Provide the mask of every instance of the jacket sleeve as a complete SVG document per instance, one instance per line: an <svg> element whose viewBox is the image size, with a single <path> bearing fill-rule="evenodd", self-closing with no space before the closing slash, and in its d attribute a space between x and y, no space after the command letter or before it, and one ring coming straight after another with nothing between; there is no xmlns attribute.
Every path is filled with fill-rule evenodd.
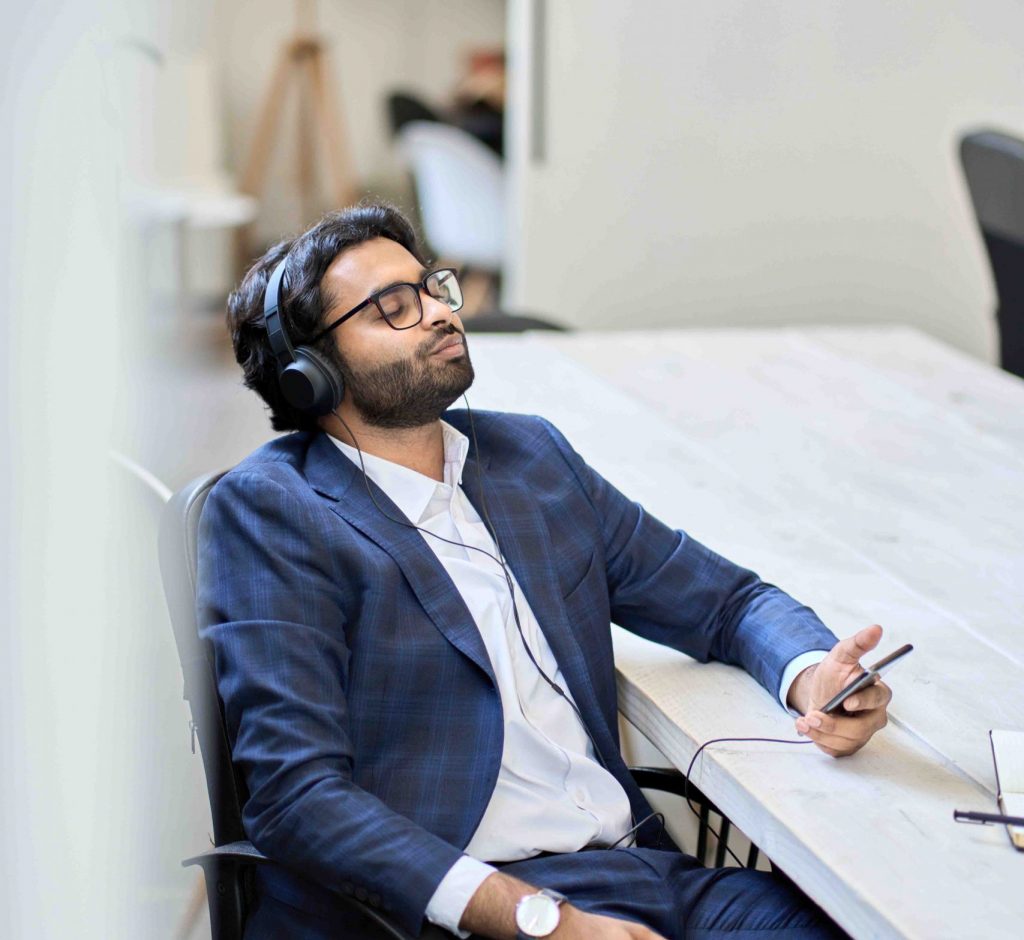
<svg viewBox="0 0 1024 940"><path fill-rule="evenodd" d="M762 581L755 573L736 565L679 530L669 528L626 497L584 462L557 429L545 421L547 429L584 491L600 526L613 622L641 636L679 650L703 662L713 659L742 667L777 698L786 665L798 655L811 650L829 650L838 640L812 611L775 586Z"/></svg>
<svg viewBox="0 0 1024 940"><path fill-rule="evenodd" d="M198 608L201 636L214 646L218 684L235 761L243 773L251 796L244 808L243 823L252 843L269 857L329 888L348 887L389 912L409 933L418 934L428 902L446 873L463 852L397 813L353 782L353 750L346 699L349 653L344 636L338 559L325 549L322 520L313 519L313 510L282 484L259 473L234 473L225 477L212 491L202 513L199 549Z"/></svg>

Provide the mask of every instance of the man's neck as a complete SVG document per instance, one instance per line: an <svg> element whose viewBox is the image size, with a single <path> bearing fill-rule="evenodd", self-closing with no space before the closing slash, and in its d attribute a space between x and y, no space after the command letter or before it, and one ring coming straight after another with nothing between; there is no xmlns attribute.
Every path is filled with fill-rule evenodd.
<svg viewBox="0 0 1024 940"><path fill-rule="evenodd" d="M356 414L343 414L345 421L351 431L351 435L334 414L326 416L320 423L325 432L351 446L357 446L364 453L395 463L439 481L444 480L444 445L443 434L440 420L416 428L387 429L365 424Z"/></svg>

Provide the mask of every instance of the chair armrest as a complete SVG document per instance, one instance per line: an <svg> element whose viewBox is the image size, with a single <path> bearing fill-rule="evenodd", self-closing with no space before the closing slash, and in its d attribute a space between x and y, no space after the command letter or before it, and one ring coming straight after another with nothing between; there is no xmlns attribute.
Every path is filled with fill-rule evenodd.
<svg viewBox="0 0 1024 940"><path fill-rule="evenodd" d="M248 841L239 841L213 847L206 851L183 861L182 866L200 865L208 878L212 875L214 880L227 874L237 892L237 870L245 866L273 864L272 860L257 849ZM372 921L388 936L396 940L414 940L408 934L374 909L350 896L336 892L340 898ZM425 924L418 940L450 940L454 935L432 924Z"/></svg>
<svg viewBox="0 0 1024 940"><path fill-rule="evenodd" d="M686 778L680 771L674 768L668 768L639 766L628 768L638 786L644 789L650 789L673 793L680 796L684 796L684 788L686 784ZM690 785L689 790L691 794L696 792L696 788Z"/></svg>
<svg viewBox="0 0 1024 940"><path fill-rule="evenodd" d="M701 806L705 806L720 816L724 816L693 782L687 783L685 775L675 768L647 767L630 767L629 769L635 781L640 788L672 793L681 797L688 796L691 801Z"/></svg>
<svg viewBox="0 0 1024 940"><path fill-rule="evenodd" d="M236 861L245 864L271 864L272 860L267 857L253 846L250 841L238 841L214 847L198 855L185 859L180 863L184 868L193 865L203 865L212 860Z"/></svg>
<svg viewBox="0 0 1024 940"><path fill-rule="evenodd" d="M715 867L722 867L725 862L725 853L732 822L692 782L687 784L685 775L675 768L643 767L630 767L630 771L639 788L661 791L688 798L700 807L698 838L696 857L706 866L709 826L709 813L714 812L722 818L715 856ZM756 868L760 849L751 841L746 866L751 869Z"/></svg>

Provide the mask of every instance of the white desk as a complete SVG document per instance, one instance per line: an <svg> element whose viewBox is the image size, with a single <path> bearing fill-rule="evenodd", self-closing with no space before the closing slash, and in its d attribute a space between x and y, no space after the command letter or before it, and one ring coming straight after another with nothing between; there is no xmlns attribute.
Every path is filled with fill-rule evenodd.
<svg viewBox="0 0 1024 940"><path fill-rule="evenodd" d="M996 811L987 729L1024 727L1024 383L906 328L816 329L474 336L470 346L478 376L471 405L543 414L560 427L590 464L647 509L810 604L839 636L876 621L884 625L883 653L910 641L917 649L889 679L894 692L890 726L857 755L836 762L809 746L730 744L707 748L694 771L695 783L854 937L991 938L1024 936L1024 854L1014 852L1002 828L953 824L953 808ZM615 629L621 710L678 766L685 768L699 743L720 736L793 736L792 722L769 695L738 669L703 664Z"/></svg>

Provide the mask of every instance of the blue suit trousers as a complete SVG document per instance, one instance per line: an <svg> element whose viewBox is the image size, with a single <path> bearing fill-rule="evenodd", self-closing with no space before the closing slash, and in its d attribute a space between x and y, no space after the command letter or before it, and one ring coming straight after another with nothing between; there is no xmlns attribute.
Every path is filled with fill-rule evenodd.
<svg viewBox="0 0 1024 940"><path fill-rule="evenodd" d="M575 906L585 911L642 923L671 940L762 940L771 934L789 940L835 940L846 936L817 906L783 875L738 868L704 868L691 856L679 852L644 848L627 848L610 851L592 851L541 857L503 865L501 870L533 885L555 889L567 895ZM245 933L246 940L337 940L348 937L375 940L380 936L369 924L361 924L339 912L338 917L312 915L264 894L251 917Z"/></svg>

